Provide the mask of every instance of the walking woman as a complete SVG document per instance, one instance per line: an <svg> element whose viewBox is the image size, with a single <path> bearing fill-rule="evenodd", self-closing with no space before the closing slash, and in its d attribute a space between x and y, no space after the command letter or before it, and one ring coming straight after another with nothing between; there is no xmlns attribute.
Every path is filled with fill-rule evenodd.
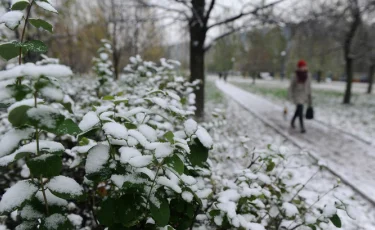
<svg viewBox="0 0 375 230"><path fill-rule="evenodd" d="M312 102L311 99L311 78L309 75L306 62L304 60L300 60L297 65L297 70L295 71L295 75L291 80L289 91L289 97L296 106L296 110L291 122L291 127L295 129L295 119L299 118L301 133L305 133L306 131L304 125L304 104L308 103L310 106Z"/></svg>

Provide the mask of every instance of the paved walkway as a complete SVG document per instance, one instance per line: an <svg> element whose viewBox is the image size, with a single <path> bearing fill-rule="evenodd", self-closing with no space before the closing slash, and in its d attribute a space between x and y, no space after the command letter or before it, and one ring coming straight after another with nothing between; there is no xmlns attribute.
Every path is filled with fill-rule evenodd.
<svg viewBox="0 0 375 230"><path fill-rule="evenodd" d="M375 148L359 140L336 129L329 128L318 122L310 121L304 122L308 133L302 134L298 132L299 129L294 130L290 129L289 118L286 121L283 116L283 108L266 99L248 92L223 81L215 81L218 88L236 101L247 110L251 112L268 125L276 130L302 149L306 150L314 157L327 166L329 170L341 178L344 182L352 187L364 196L364 197L375 205ZM296 122L297 126L298 129L298 122Z"/></svg>

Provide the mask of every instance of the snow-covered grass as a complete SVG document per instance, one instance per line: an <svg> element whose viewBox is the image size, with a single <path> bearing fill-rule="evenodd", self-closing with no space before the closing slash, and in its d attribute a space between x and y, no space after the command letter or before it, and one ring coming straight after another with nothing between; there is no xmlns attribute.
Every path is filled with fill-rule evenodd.
<svg viewBox="0 0 375 230"><path fill-rule="evenodd" d="M357 92L353 93L351 106L342 104L343 97L343 93L341 92L330 90L325 90L313 89L313 105L315 109L315 119L337 128L341 129L347 132L357 136L369 142L374 142L375 138L375 95L361 94ZM291 115L295 109L292 103L288 101L287 92L287 88L281 84L281 86L273 85L269 87L265 84L254 84L242 82L233 82L233 84L243 89L256 94L264 96L282 106L286 106Z"/></svg>
<svg viewBox="0 0 375 230"><path fill-rule="evenodd" d="M272 144L274 148L277 148L286 153L287 159L283 166L285 174L291 177L290 184L310 182L301 191L300 195L306 199L306 203L311 204L318 200L318 197L327 192L337 183L338 179L326 170L320 166L307 154L302 150L298 148L275 131L264 124L258 119L252 115L231 99L227 99L222 95L220 96L224 99L222 104L217 104L214 99L207 101L207 120L212 120L211 111L218 107L226 111L224 114L231 122L221 126L219 133L216 130L213 135L216 144L213 153L210 157L213 165L212 167L214 182L217 192L231 185L237 176L235 172L242 168L247 167L250 159L244 156L244 151L239 143L244 140L249 149L253 149L266 148L268 144ZM352 189L344 184L340 184L340 186L327 194L322 200L315 204L317 206L329 212L328 208L324 209L323 204L331 203L337 199L342 200L348 207L348 214L356 219L352 219L341 210L338 211L342 221L342 229L349 230L358 230L356 229L370 230L375 229L375 214L374 207L361 197L356 194ZM207 84L211 94L222 94L215 87L213 82L208 81ZM322 224L321 229L336 229L332 224L328 225ZM247 137L245 140L239 138L240 136Z"/></svg>

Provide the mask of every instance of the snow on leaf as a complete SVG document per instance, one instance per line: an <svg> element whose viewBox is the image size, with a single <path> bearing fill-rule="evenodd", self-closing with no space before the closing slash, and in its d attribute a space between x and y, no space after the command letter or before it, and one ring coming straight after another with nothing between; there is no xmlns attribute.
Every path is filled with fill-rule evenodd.
<svg viewBox="0 0 375 230"><path fill-rule="evenodd" d="M141 132L149 141L153 142L157 140L157 134L155 130L151 127L147 125L143 124L141 124L138 128L139 132Z"/></svg>
<svg viewBox="0 0 375 230"><path fill-rule="evenodd" d="M54 230L60 229L59 227L64 224L67 220L68 219L64 216L60 214L57 213L50 216L45 219L44 225L47 229Z"/></svg>
<svg viewBox="0 0 375 230"><path fill-rule="evenodd" d="M68 202L65 200L54 195L47 189L45 191L46 198L48 205L54 205L63 207L68 205ZM45 204L44 196L43 195L42 191L38 191L35 196L38 200L44 204Z"/></svg>
<svg viewBox="0 0 375 230"><path fill-rule="evenodd" d="M9 212L22 205L25 201L30 199L37 191L38 189L37 187L26 180L22 181L19 181L5 192L0 203L0 213L5 212Z"/></svg>
<svg viewBox="0 0 375 230"><path fill-rule="evenodd" d="M142 156L141 152L137 149L132 147L122 147L119 149L120 155L121 153L120 162L126 164L124 163L129 163L129 160L134 157Z"/></svg>
<svg viewBox="0 0 375 230"><path fill-rule="evenodd" d="M90 111L85 115L84 116L78 126L83 131L87 131L89 130L98 124L100 121L98 117L95 112Z"/></svg>
<svg viewBox="0 0 375 230"><path fill-rule="evenodd" d="M6 23L5 24L8 28L13 30L17 28L22 20L24 16L22 11L11 11L6 13L1 17L0 18L0 24L2 23Z"/></svg>
<svg viewBox="0 0 375 230"><path fill-rule="evenodd" d="M21 211L20 216L24 219L30 220L34 219L38 219L43 217L43 214L34 209L31 205L26 205Z"/></svg>
<svg viewBox="0 0 375 230"><path fill-rule="evenodd" d="M54 77L58 78L67 77L73 75L73 74L72 70L68 67L64 65L56 64L51 64L39 66L32 63L27 63L22 66L22 72L21 70L22 75L28 76L33 78L37 78L41 76Z"/></svg>
<svg viewBox="0 0 375 230"><path fill-rule="evenodd" d="M83 188L74 180L68 177L62 176L56 176L51 179L46 186L52 191L59 193L68 194L75 196L81 196L83 193Z"/></svg>
<svg viewBox="0 0 375 230"><path fill-rule="evenodd" d="M21 101L20 101L13 104L9 107L8 108L8 113L9 113L14 109L21 106L28 106L33 107L35 102L34 99L26 99ZM44 101L45 100L39 99L37 99L37 103L43 103Z"/></svg>
<svg viewBox="0 0 375 230"><path fill-rule="evenodd" d="M193 194L191 192L185 191L184 192L183 191L181 195L182 197L185 201L190 202L193 200Z"/></svg>
<svg viewBox="0 0 375 230"><path fill-rule="evenodd" d="M130 165L137 168L141 168L147 166L152 163L153 157L149 155L145 156L137 156L130 159L129 162Z"/></svg>
<svg viewBox="0 0 375 230"><path fill-rule="evenodd" d="M326 204L323 210L323 211L322 215L329 218L336 214L337 213L337 209L335 205L333 204L335 203L330 203Z"/></svg>
<svg viewBox="0 0 375 230"><path fill-rule="evenodd" d="M173 181L167 178L168 177L161 176L157 178L157 183L161 185L163 185L173 190L178 193L181 193L182 191L179 185Z"/></svg>
<svg viewBox="0 0 375 230"><path fill-rule="evenodd" d="M190 136L194 134L198 130L198 126L197 121L196 123L193 119L189 119L184 122L184 128L187 135Z"/></svg>
<svg viewBox="0 0 375 230"><path fill-rule="evenodd" d="M197 132L196 130L196 134L198 138L203 145L204 146L209 149L211 149L213 145L213 141L211 137L208 133L207 130L200 126L199 125Z"/></svg>
<svg viewBox="0 0 375 230"><path fill-rule="evenodd" d="M4 157L0 158L0 166L5 166L11 163L15 160L17 155L23 153L30 153L35 154L37 153L36 146L36 142L31 142L31 143L24 145L11 154ZM60 143L52 141L40 140L39 143L39 150L42 151L50 152L51 153L63 151L65 150L64 146Z"/></svg>
<svg viewBox="0 0 375 230"><path fill-rule="evenodd" d="M155 150L155 157L158 158L164 158L172 154L174 149L172 147L170 144L171 143L161 143L159 144L158 144Z"/></svg>
<svg viewBox="0 0 375 230"><path fill-rule="evenodd" d="M293 204L286 202L284 202L282 206L283 211L284 211L286 216L288 217L292 217L297 215L298 213L299 215L299 212L296 206Z"/></svg>
<svg viewBox="0 0 375 230"><path fill-rule="evenodd" d="M80 227L82 225L83 219L81 216L74 214L69 214L67 217L72 224L73 226Z"/></svg>
<svg viewBox="0 0 375 230"><path fill-rule="evenodd" d="M109 146L101 144L98 144L91 149L89 150L88 155L86 161L85 169L87 174L97 172L101 170L107 162L109 158Z"/></svg>
<svg viewBox="0 0 375 230"><path fill-rule="evenodd" d="M13 129L8 132L1 138L0 143L0 149L1 149L0 153L0 157L2 157L11 153L11 151L15 149L19 145L20 141L26 139L30 138L34 131L33 129Z"/></svg>
<svg viewBox="0 0 375 230"><path fill-rule="evenodd" d="M58 13L56 9L47 1L36 0L38 1L34 2L40 7L44 9L53 13Z"/></svg>
<svg viewBox="0 0 375 230"><path fill-rule="evenodd" d="M117 139L127 139L128 135L128 132L125 126L119 123L115 122L108 122L103 125L103 129L106 134L111 136Z"/></svg>

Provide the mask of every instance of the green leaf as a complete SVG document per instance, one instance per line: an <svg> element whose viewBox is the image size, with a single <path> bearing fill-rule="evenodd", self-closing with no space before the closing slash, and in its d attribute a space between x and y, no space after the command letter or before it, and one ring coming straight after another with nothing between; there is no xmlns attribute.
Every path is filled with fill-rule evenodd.
<svg viewBox="0 0 375 230"><path fill-rule="evenodd" d="M219 210L211 210L209 213L210 216L213 217L220 215L221 211Z"/></svg>
<svg viewBox="0 0 375 230"><path fill-rule="evenodd" d="M90 143L89 139L88 139L85 137L83 137L79 142L79 146L84 146L89 144Z"/></svg>
<svg viewBox="0 0 375 230"><path fill-rule="evenodd" d="M45 219L41 225L40 229L43 230L73 230L75 229L67 218L61 214L55 213Z"/></svg>
<svg viewBox="0 0 375 230"><path fill-rule="evenodd" d="M196 137L193 144L189 146L192 153L188 154L188 157L193 166L203 166L203 163L207 161L208 155L208 151L209 151Z"/></svg>
<svg viewBox="0 0 375 230"><path fill-rule="evenodd" d="M58 129L60 125L64 122L65 118L64 116L57 111L51 110L53 111L47 111L42 108L38 107L39 108L33 108L31 109L40 115L38 116L28 117L27 120L27 124L31 126L37 127L45 131L53 133L57 135L61 134ZM45 121L46 118L48 118L48 122ZM67 127L62 127L62 129L63 129Z"/></svg>
<svg viewBox="0 0 375 230"><path fill-rule="evenodd" d="M272 171L275 167L275 164L271 159L268 163L266 170L268 172Z"/></svg>
<svg viewBox="0 0 375 230"><path fill-rule="evenodd" d="M102 100L114 100L115 98L114 97L110 95L107 95L103 97Z"/></svg>
<svg viewBox="0 0 375 230"><path fill-rule="evenodd" d="M55 154L45 154L38 157L31 159L27 161L27 165L29 168L31 173L36 177L42 176L50 178L54 176L60 175L60 174L62 167L62 160L60 156Z"/></svg>
<svg viewBox="0 0 375 230"><path fill-rule="evenodd" d="M118 104L124 103L126 105L127 104L129 100L127 99L117 99L119 100L115 100L114 103L116 105L120 105Z"/></svg>
<svg viewBox="0 0 375 230"><path fill-rule="evenodd" d="M127 193L120 198L116 200L116 209L115 218L116 222L121 223L126 227L130 227L135 225L144 217L144 213L145 213L141 205L140 205L143 201L143 199L140 194L131 193Z"/></svg>
<svg viewBox="0 0 375 230"><path fill-rule="evenodd" d="M181 159L176 155L172 155L172 156L165 158L165 163L170 167L175 170L175 171L181 175L184 173L184 165Z"/></svg>
<svg viewBox="0 0 375 230"><path fill-rule="evenodd" d="M56 132L57 135L63 135L67 134L75 136L82 132L78 126L74 121L70 119L66 119L57 127Z"/></svg>
<svg viewBox="0 0 375 230"><path fill-rule="evenodd" d="M341 228L342 226L341 220L339 216L336 214L330 218L331 221L337 228Z"/></svg>
<svg viewBox="0 0 375 230"><path fill-rule="evenodd" d="M115 208L115 200L111 198L107 198L109 199L104 200L101 205L100 207L101 207L97 214L98 221L103 225L107 226L111 226L114 224Z"/></svg>
<svg viewBox="0 0 375 230"><path fill-rule="evenodd" d="M6 60L7 61L8 61L18 56L19 56L20 50L19 46L18 48L16 44L17 43L11 42L13 43L8 43L0 44L0 56Z"/></svg>
<svg viewBox="0 0 375 230"><path fill-rule="evenodd" d="M20 101L24 99L28 94L32 93L32 89L25 85L21 84L22 85L13 84L11 85L6 86L6 88L12 91L12 96L17 100L15 101Z"/></svg>
<svg viewBox="0 0 375 230"><path fill-rule="evenodd" d="M18 160L28 156L34 155L32 153L26 152L19 152L21 153L17 153L15 157L15 160Z"/></svg>
<svg viewBox="0 0 375 230"><path fill-rule="evenodd" d="M48 47L41 41L37 40L33 40L31 41L27 41L25 42L20 45L28 51L29 51L37 53L46 53L48 51Z"/></svg>
<svg viewBox="0 0 375 230"><path fill-rule="evenodd" d="M151 201L150 206L151 215L155 221L158 226L164 226L168 224L170 216L170 210L169 205L167 200L163 200L160 204L160 207L156 207Z"/></svg>
<svg viewBox="0 0 375 230"><path fill-rule="evenodd" d="M309 226L312 230L316 230L316 226L311 224L312 225L308 225L308 228Z"/></svg>
<svg viewBox="0 0 375 230"><path fill-rule="evenodd" d="M134 124L126 122L125 125L126 128L129 129L137 129L137 126Z"/></svg>
<svg viewBox="0 0 375 230"><path fill-rule="evenodd" d="M31 24L35 27L39 29L40 28L41 28L51 33L53 33L53 26L49 23L48 22L41 19L29 19L30 24Z"/></svg>
<svg viewBox="0 0 375 230"><path fill-rule="evenodd" d="M23 1L19 1L15 3L11 6L11 10L14 11L21 11L25 9L25 8L29 6L29 1L25 0L21 0Z"/></svg>
<svg viewBox="0 0 375 230"><path fill-rule="evenodd" d="M10 111L9 116L8 114L8 119L11 124L16 127L22 126L26 124L28 120L27 113L28 110L32 108L29 106L24 105L19 107L18 107Z"/></svg>
<svg viewBox="0 0 375 230"><path fill-rule="evenodd" d="M176 143L175 142L174 140L174 136L173 132L169 131L168 132L164 134L164 137L172 144Z"/></svg>

